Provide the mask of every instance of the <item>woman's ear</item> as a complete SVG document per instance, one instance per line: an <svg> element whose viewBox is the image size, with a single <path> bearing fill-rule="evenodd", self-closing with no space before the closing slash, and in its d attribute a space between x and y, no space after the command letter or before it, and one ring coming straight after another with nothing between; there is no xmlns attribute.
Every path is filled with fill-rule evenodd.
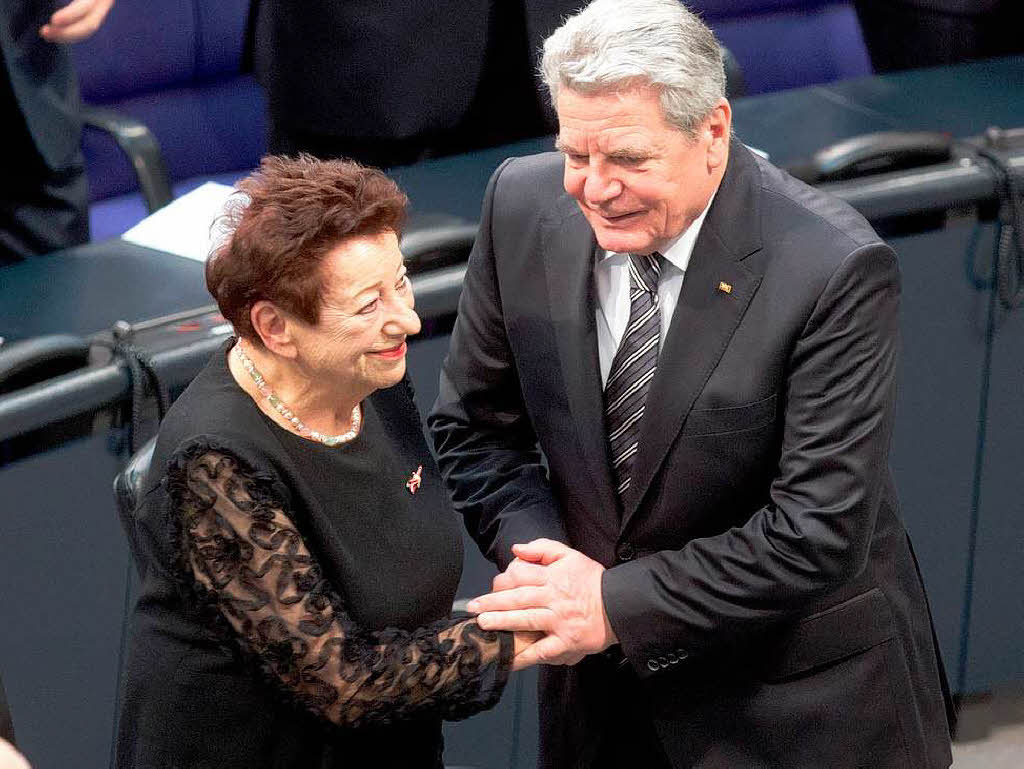
<svg viewBox="0 0 1024 769"><path fill-rule="evenodd" d="M294 358L297 352L293 335L293 327L294 321L273 303L267 300L260 300L253 304L250 310L250 321L254 330L264 345L269 351L287 358Z"/></svg>

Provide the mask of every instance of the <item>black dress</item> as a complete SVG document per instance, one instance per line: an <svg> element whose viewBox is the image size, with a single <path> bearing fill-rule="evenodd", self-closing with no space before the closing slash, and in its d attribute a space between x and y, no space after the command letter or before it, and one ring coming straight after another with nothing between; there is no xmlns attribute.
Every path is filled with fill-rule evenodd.
<svg viewBox="0 0 1024 769"><path fill-rule="evenodd" d="M460 719L496 703L511 665L511 634L484 632L471 618L448 616L463 563L461 538L438 472L424 440L408 382L377 392L364 402L363 430L353 442L332 448L294 436L268 419L234 381L227 367L226 350L219 352L170 410L160 432L143 501L136 515L136 543L144 576L134 614L117 748L119 767L441 767L441 719Z"/></svg>

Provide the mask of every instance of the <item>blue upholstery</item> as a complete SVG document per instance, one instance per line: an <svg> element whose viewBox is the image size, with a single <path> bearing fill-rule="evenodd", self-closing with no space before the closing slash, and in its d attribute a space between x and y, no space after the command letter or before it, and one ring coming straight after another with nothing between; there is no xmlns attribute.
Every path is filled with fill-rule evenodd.
<svg viewBox="0 0 1024 769"><path fill-rule="evenodd" d="M871 74L871 67L860 27L852 3L833 0L685 0L688 6L699 13L715 32L719 39L735 56L743 71L747 95L809 85Z"/></svg>
<svg viewBox="0 0 1024 769"><path fill-rule="evenodd" d="M115 3L104 26L91 38L74 49L85 102L117 110L146 124L159 141L176 195L193 188L210 177L233 182L255 166L265 147L266 119L263 93L250 75L240 73L245 24L250 0L150 0ZM86 131L83 141L92 198L90 221L94 241L121 233L146 215L131 165L110 138L96 131Z"/></svg>

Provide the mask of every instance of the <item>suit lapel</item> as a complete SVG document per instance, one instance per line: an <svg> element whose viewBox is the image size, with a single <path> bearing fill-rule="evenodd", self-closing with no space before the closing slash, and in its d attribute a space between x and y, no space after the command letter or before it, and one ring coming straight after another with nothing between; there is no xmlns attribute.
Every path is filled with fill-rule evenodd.
<svg viewBox="0 0 1024 769"><path fill-rule="evenodd" d="M741 263L742 259L760 248L759 213L760 172L750 152L734 141L730 153L729 166L702 227L689 264L647 401L646 413L641 426L638 454L633 466L632 487L624 502L622 528L627 525L642 501L697 398L718 363L762 279ZM737 221L751 223L749 227L736 226Z"/></svg>
<svg viewBox="0 0 1024 769"><path fill-rule="evenodd" d="M595 520L613 539L618 531L618 501L611 473L606 439L595 320L595 304L592 275L596 243L593 232L571 198L563 195L548 225L543 246L550 314L555 333L566 394L574 421L590 485L597 499L599 510Z"/></svg>

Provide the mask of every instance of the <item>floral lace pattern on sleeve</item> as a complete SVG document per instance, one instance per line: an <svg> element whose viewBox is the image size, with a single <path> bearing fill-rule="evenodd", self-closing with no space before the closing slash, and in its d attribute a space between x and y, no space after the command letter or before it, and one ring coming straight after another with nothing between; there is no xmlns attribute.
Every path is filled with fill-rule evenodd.
<svg viewBox="0 0 1024 769"><path fill-rule="evenodd" d="M272 489L272 478L253 470L227 450L197 444L179 454L169 467L168 490L180 522L183 563L204 603L215 608L244 650L255 656L262 670L293 699L335 724L347 726L378 725L427 712L450 719L463 718L493 705L499 698L511 664L511 640L508 634L483 631L473 619L445 619L413 631L390 629L375 632L355 625L347 615L338 594L322 575L315 560Z"/></svg>

